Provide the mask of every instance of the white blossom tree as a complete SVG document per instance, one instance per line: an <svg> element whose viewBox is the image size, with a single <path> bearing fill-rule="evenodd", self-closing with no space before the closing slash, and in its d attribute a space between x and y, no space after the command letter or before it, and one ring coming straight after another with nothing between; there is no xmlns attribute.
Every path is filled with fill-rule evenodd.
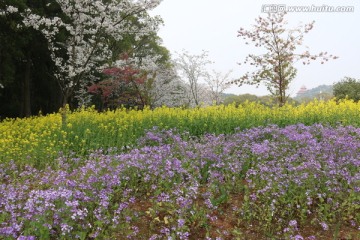
<svg viewBox="0 0 360 240"><path fill-rule="evenodd" d="M26 27L31 27L41 32L47 40L52 59L57 67L57 72L56 77L63 94L63 105L65 105L69 100L74 95L75 91L79 91L94 79L96 73L108 66L108 60L112 57L111 40L120 41L127 34L135 34L136 38L139 39L156 30L160 21L159 17L151 17L146 13L160 4L161 0L110 0L106 1L98 0L57 0L54 4L58 4L61 9L61 15L52 17L41 16L28 10L23 15L24 19L23 22ZM137 16L140 20L141 24L132 24L132 17ZM60 36L66 39L59 39Z"/></svg>
<svg viewBox="0 0 360 240"><path fill-rule="evenodd" d="M229 79L232 72L231 70L227 72L224 74L220 72L213 70L211 74L208 74L208 77L205 79L208 86L211 94L211 101L217 105L221 103L222 99L222 95L226 89L230 87L230 79Z"/></svg>
<svg viewBox="0 0 360 240"><path fill-rule="evenodd" d="M165 66L160 66L156 72L155 76L151 84L150 97L151 101L151 105L154 107L166 106L171 107L176 107L185 105L186 85L181 81L174 68Z"/></svg>
<svg viewBox="0 0 360 240"><path fill-rule="evenodd" d="M213 62L208 59L208 54L206 51L202 51L199 55L194 55L190 54L186 51L183 51L175 60L176 66L179 71L181 76L185 81L188 85L188 95L189 105L194 105L198 106L201 102L201 97L206 95L205 80L208 76L208 73L205 67Z"/></svg>

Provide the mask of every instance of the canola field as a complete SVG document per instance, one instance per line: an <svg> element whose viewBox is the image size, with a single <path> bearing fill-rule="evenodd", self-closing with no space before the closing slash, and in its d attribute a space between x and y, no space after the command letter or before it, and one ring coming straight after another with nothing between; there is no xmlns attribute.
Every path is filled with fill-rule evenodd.
<svg viewBox="0 0 360 240"><path fill-rule="evenodd" d="M121 109L99 113L91 108L71 112L65 109L59 113L23 119L6 119L0 123L0 239L7 239L349 239L360 239L360 104L348 100L340 102L330 101L316 101L298 106L288 105L270 108L250 101L242 105L217 106L189 109L164 108L137 110Z"/></svg>

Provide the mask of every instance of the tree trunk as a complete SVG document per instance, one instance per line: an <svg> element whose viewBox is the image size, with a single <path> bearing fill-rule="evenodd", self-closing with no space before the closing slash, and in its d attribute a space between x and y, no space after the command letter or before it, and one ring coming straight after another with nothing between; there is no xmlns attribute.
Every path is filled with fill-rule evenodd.
<svg viewBox="0 0 360 240"><path fill-rule="evenodd" d="M3 74L2 73L2 67L1 66L3 66L2 63L2 47L0 47L0 81L1 83L2 77ZM1 89L1 85L0 87Z"/></svg>
<svg viewBox="0 0 360 240"><path fill-rule="evenodd" d="M62 106L59 111L60 111L62 122L62 127L65 128L67 124L67 116L69 112L69 107L68 103L70 95L69 90L67 89L64 91L62 91Z"/></svg>
<svg viewBox="0 0 360 240"><path fill-rule="evenodd" d="M23 111L22 116L26 117L30 117L31 115L31 61L30 52L28 52L27 55L26 62L24 79L23 88Z"/></svg>

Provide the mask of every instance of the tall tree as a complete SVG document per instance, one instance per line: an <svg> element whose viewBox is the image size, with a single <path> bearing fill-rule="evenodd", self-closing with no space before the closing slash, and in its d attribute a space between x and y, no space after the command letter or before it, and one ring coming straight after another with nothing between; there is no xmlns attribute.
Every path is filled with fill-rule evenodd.
<svg viewBox="0 0 360 240"><path fill-rule="evenodd" d="M293 28L286 28L287 23L284 17L286 12L278 12L276 13L269 13L266 18L261 17L257 18L253 29L247 30L241 28L238 32L238 37L241 37L245 40L249 40L257 47L264 49L265 53L260 55L250 54L245 58L243 64L248 64L256 68L254 71L246 73L238 79L232 82L239 85L247 84L259 86L263 82L270 93L276 97L279 106L284 105L288 97L287 92L290 83L296 75L296 70L293 66L295 62L302 60L304 64L309 64L313 60L321 59L321 63L338 57L332 55L328 55L327 52L321 52L317 54L312 54L308 51L301 53L295 53L297 47L303 44L304 35L313 29L314 22Z"/></svg>

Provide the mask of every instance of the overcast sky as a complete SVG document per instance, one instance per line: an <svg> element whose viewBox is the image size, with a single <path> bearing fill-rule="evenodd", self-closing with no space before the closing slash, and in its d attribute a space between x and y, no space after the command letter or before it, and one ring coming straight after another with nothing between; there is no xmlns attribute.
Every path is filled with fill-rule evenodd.
<svg viewBox="0 0 360 240"><path fill-rule="evenodd" d="M266 15L262 10L268 10L267 4L284 4L288 7L295 6L319 6L326 5L330 7L347 6L355 7L353 12L292 12L287 14L286 18L290 25L296 26L300 23L308 23L315 19L314 29L304 37L304 46L308 46L310 53L315 54L324 51L340 57L336 60L333 60L322 65L318 62L313 62L309 65L304 66L300 63L295 64L298 70L297 76L290 85L289 93L293 96L303 84L309 89L322 84L330 85L346 76L360 79L360 30L359 26L360 18L360 1L354 0L335 1L331 0L317 1L288 1L268 1L262 0L252 1L230 0L164 0L161 4L152 14L160 15L165 22L158 34L163 40L163 45L168 48L173 56L184 49L193 54L200 54L203 49L209 52L209 58L215 62L211 68L217 71L226 72L231 69L233 70L232 77L236 78L242 75L247 69L237 64L244 59L247 54L257 51L255 47L245 44L244 40L237 37L237 31L241 28L250 29L255 22L255 18ZM249 93L260 95L268 94L265 87L256 88L251 86L233 86L225 92L238 94ZM302 52L303 48L297 52Z"/></svg>

